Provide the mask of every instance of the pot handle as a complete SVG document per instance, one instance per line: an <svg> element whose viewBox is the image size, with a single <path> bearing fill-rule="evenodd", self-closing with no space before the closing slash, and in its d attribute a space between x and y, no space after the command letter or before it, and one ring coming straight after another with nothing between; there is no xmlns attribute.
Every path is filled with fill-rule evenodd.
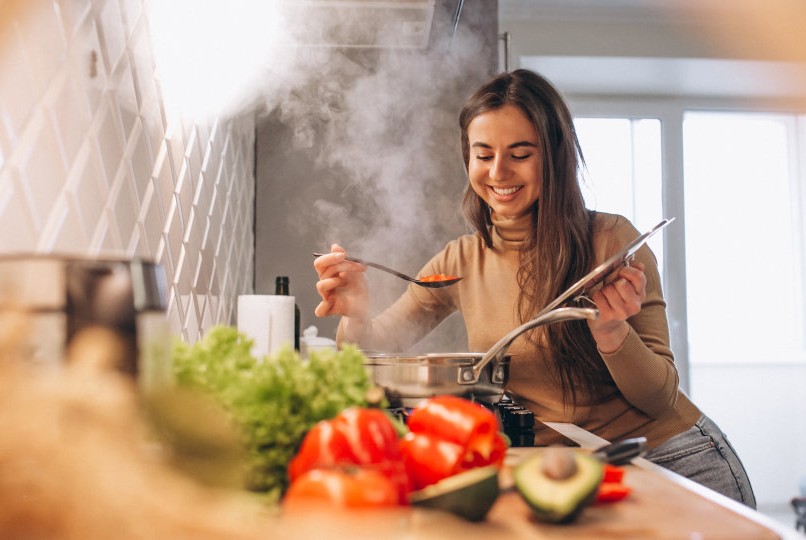
<svg viewBox="0 0 806 540"><path fill-rule="evenodd" d="M526 331L550 323L579 319L597 319L599 314L598 310L591 308L579 308L565 307L555 309L539 315L535 318L517 327L494 344L474 366L462 366L458 373L458 385L470 385L478 383L482 371L487 364L493 360L497 362L501 359L509 346L516 338Z"/></svg>

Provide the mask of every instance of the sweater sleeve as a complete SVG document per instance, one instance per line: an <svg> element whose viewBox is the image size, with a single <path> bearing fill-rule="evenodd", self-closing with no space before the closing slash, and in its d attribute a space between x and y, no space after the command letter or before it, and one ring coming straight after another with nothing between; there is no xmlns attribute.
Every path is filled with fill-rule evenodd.
<svg viewBox="0 0 806 540"><path fill-rule="evenodd" d="M626 400L652 418L661 417L674 407L678 396L679 377L669 343L669 334L665 303L656 258L645 244L636 255L636 260L644 264L647 282L646 287L646 298L639 313L627 320L631 327L627 337L619 349L609 354L600 353L616 385ZM621 244L626 244L629 238L623 238Z"/></svg>
<svg viewBox="0 0 806 540"><path fill-rule="evenodd" d="M456 310L456 286L439 289L424 288L410 283L405 292L390 306L381 313L367 321L359 339L357 345L366 351L387 352L401 352L405 351L420 341L446 318ZM452 262L451 243L445 249L431 259L421 270L418 275L443 274L456 273L456 264ZM338 326L336 340L340 346L344 342L343 319Z"/></svg>

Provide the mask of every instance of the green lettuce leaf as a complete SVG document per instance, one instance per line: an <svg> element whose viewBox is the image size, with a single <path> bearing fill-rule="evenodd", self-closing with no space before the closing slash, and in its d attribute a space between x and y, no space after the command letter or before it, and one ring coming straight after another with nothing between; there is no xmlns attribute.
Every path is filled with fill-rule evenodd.
<svg viewBox="0 0 806 540"><path fill-rule="evenodd" d="M279 498L288 485L287 466L297 450L306 432L318 421L331 418L349 406L365 406L367 393L372 384L364 365L364 356L357 348L348 346L339 351L313 351L309 359L303 360L289 346L271 356L258 360L251 355L252 341L232 326L217 326L210 329L203 338L193 345L178 341L174 346L172 367L177 386L201 391L214 398L233 418L241 432L247 464L247 488Z"/></svg>

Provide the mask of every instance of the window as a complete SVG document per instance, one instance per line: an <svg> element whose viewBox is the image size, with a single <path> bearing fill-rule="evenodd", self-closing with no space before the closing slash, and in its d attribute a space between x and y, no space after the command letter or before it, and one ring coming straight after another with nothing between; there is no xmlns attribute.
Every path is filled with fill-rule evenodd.
<svg viewBox="0 0 806 540"><path fill-rule="evenodd" d="M803 241L799 219L803 211L798 181L797 118L791 115L742 113L686 112L683 123L684 147L686 272L689 356L691 362L762 362L804 359L803 327L804 295L801 279L803 275Z"/></svg>
<svg viewBox="0 0 806 540"><path fill-rule="evenodd" d="M647 231L663 219L662 203L661 131L659 119L593 118L575 118L575 126L587 167L583 173L582 184L587 207L599 211L621 214L629 219L641 233ZM662 235L656 235L648 243L658 259L659 267L662 268L663 252Z"/></svg>
<svg viewBox="0 0 806 540"><path fill-rule="evenodd" d="M806 229L804 219L806 200L806 117L792 114L658 108L660 118L634 117L622 110L617 118L578 116L574 121L588 168L582 179L587 206L596 210L619 213L629 218L643 232L665 217L663 208L678 208L684 215L685 230L675 233L684 235L685 261L675 255L665 266L662 237L649 241L664 275L677 275L687 294L667 295L674 339L675 327L685 321L676 349L692 363L737 363L806 361ZM683 182L671 186L663 184L663 160L675 163ZM679 145L663 138L680 139Z"/></svg>

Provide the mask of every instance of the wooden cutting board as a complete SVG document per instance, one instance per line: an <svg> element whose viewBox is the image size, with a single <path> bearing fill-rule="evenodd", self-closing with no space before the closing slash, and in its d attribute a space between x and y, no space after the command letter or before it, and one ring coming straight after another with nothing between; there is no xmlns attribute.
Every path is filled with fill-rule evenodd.
<svg viewBox="0 0 806 540"><path fill-rule="evenodd" d="M652 540L657 539L692 540L769 540L781 538L774 531L740 513L695 492L664 474L631 465L627 467L624 482L633 488L628 498L618 502L588 506L574 523L562 525L542 523L535 520L526 504L516 492L508 491L500 495L484 522L470 523L443 512L407 508L392 511L340 512L319 516L303 515L297 520L286 520L288 538L320 538L360 540L508 540L583 539L587 540L616 539ZM502 476L502 484L508 483L506 472Z"/></svg>
<svg viewBox="0 0 806 540"><path fill-rule="evenodd" d="M512 538L535 539L555 538L568 539L685 539L695 540L706 539L759 540L780 538L775 532L760 524L688 489L655 471L644 470L634 466L627 466L624 483L631 487L632 491L628 498L614 503L598 504L586 508L575 522L567 525L553 525L536 522L531 516L530 510L517 493L505 493L496 503L487 518L492 527L503 526L513 533Z"/></svg>

